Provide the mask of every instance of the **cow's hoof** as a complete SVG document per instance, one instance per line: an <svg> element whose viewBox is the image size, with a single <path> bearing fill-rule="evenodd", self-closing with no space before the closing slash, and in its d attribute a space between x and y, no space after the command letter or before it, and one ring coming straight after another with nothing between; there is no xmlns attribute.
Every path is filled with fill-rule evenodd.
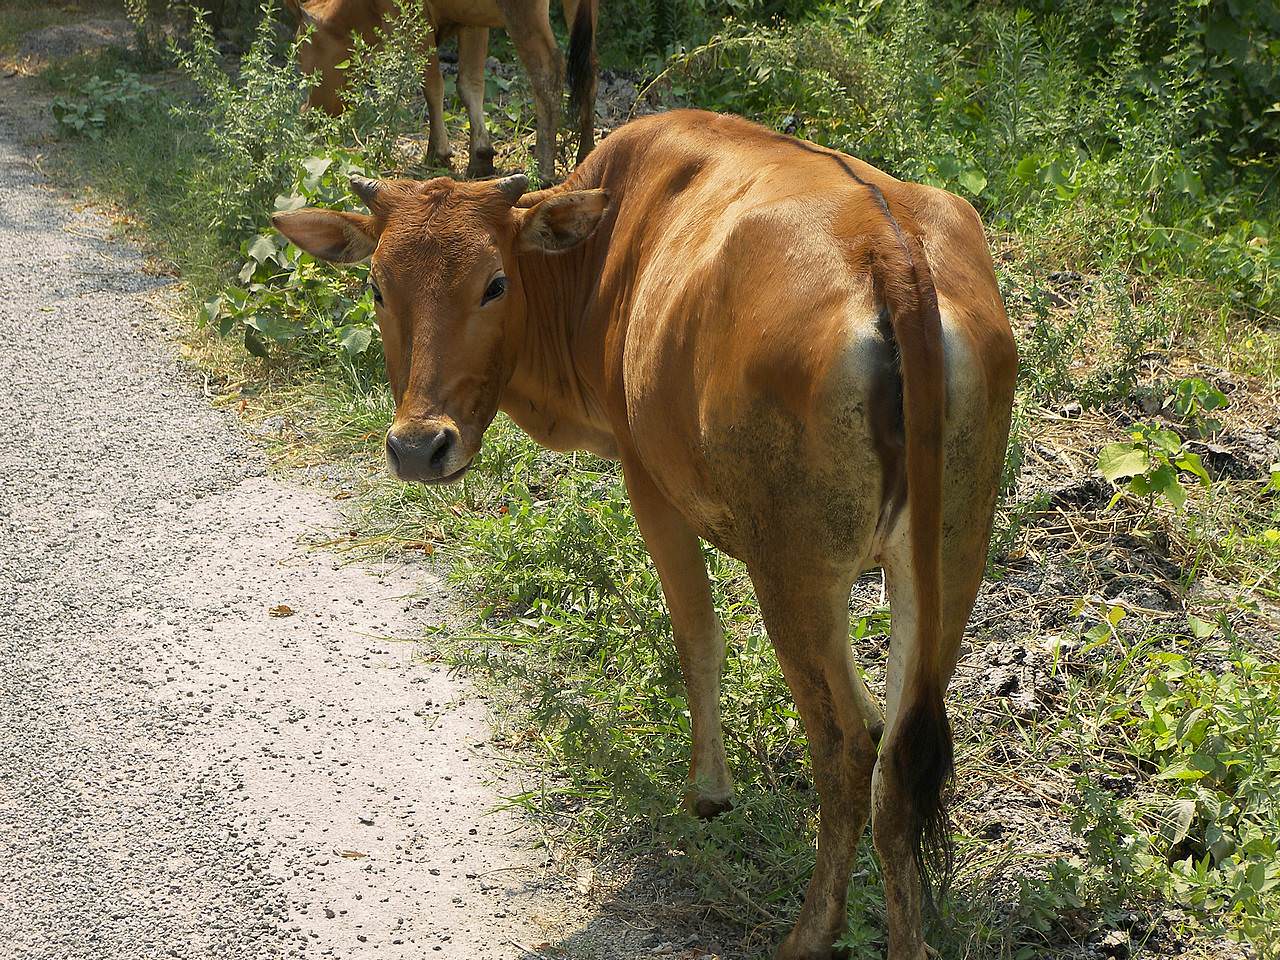
<svg viewBox="0 0 1280 960"><path fill-rule="evenodd" d="M794 931L780 944L775 954L775 960L845 960L849 955L848 950L839 950L834 945L835 937L822 937L815 943L809 936L799 936L798 931Z"/></svg>
<svg viewBox="0 0 1280 960"><path fill-rule="evenodd" d="M495 154L492 148L482 148L471 155L467 169L467 176L472 179L480 179L493 176L495 172L493 161Z"/></svg>
<svg viewBox="0 0 1280 960"><path fill-rule="evenodd" d="M686 808L695 816L703 820L711 820L733 808L733 798L731 793L716 795L703 794L691 789L686 794L684 800Z"/></svg>
<svg viewBox="0 0 1280 960"><path fill-rule="evenodd" d="M429 147L426 158L429 164L446 168L449 168L451 164L452 150L447 144L443 147Z"/></svg>

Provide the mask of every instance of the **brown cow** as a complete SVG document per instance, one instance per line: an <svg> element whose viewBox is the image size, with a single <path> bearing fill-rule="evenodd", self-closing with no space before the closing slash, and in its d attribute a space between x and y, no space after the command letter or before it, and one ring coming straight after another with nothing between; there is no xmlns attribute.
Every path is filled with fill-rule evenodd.
<svg viewBox="0 0 1280 960"><path fill-rule="evenodd" d="M484 70L490 27L505 27L530 77L535 103L537 141L535 151L540 178L548 183L554 180L557 130L561 106L563 63L549 20L548 0L425 0L425 9L434 29L424 85L430 124L428 154L433 161L447 165L451 152L443 111L443 84L437 53L438 44L456 33L458 40L458 94L468 112L470 127L468 176L483 176L493 173L493 150L486 126L483 105L485 86ZM337 66L350 56L353 34L376 43L378 30L395 14L397 0L285 0L299 20L300 33L310 26L313 32L299 50L300 67L305 74L320 74L309 94L308 105L335 115L344 109L340 93L345 79ZM570 26L569 73L571 99L578 112L580 163L594 147L594 109L597 81L595 35L599 0L562 0L566 21Z"/></svg>
<svg viewBox="0 0 1280 960"><path fill-rule="evenodd" d="M1009 425L1017 357L980 221L968 203L939 189L901 182L857 159L726 116L681 110L636 121L611 135L561 187L524 196L522 177L489 183L357 181L371 215L310 209L275 215L276 226L300 247L335 263L368 259L396 410L385 448L392 471L405 480L449 483L466 473L497 410L505 411L541 444L620 458L636 519L662 580L688 692L693 740L687 802L701 816L726 809L732 796L717 704L724 645L699 544L700 536L747 563L765 623L806 728L822 810L817 862L800 915L778 956L827 957L845 925L847 886L859 838L870 814L884 878L890 960L923 960L922 865L949 866L943 791L952 769L952 739L943 699L983 570ZM849 595L856 576L877 565L885 570L892 612L884 727L873 698L860 681L849 643Z"/></svg>

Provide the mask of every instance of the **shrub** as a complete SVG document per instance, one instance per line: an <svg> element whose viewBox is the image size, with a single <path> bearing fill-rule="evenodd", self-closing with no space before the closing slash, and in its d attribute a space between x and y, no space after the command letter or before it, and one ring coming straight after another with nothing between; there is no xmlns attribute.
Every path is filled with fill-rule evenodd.
<svg viewBox="0 0 1280 960"><path fill-rule="evenodd" d="M379 341L371 295L366 287L367 267L358 264L341 270L317 260L270 230L243 241L242 248L243 263L238 274L239 283L204 304L200 317L224 335L239 331L249 352L267 357L267 343L301 342L302 348L320 360L335 354L350 363ZM355 153L335 150L325 155L309 157L300 162L293 187L275 198L275 210L296 209L305 205L353 205L357 202L347 189L351 176L367 172Z"/></svg>
<svg viewBox="0 0 1280 960"><path fill-rule="evenodd" d="M1280 667L1239 651L1231 652L1210 667L1195 664L1184 654L1153 655L1143 681L1140 715L1133 728L1136 754L1159 770L1156 781L1172 788L1161 835L1170 868L1163 882L1170 896L1219 917L1236 916L1253 935L1266 936L1280 917L1280 862L1277 858L1280 805L1275 786L1280 773Z"/></svg>
<svg viewBox="0 0 1280 960"><path fill-rule="evenodd" d="M174 47L176 61L197 87L198 97L179 108L204 130L208 154L207 175L198 194L203 197L208 225L234 244L259 223L281 185L293 179L297 158L308 154L312 137L301 114L304 84L294 65L293 47L282 50L270 20L275 0L268 0L263 9L265 14L234 78L224 70L211 28L204 16L196 12L187 49Z"/></svg>

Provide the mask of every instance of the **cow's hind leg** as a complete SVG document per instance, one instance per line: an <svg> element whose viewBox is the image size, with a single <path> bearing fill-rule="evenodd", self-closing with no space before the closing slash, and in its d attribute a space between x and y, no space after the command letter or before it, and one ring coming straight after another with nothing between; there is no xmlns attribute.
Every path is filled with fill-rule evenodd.
<svg viewBox="0 0 1280 960"><path fill-rule="evenodd" d="M428 112L429 131L428 152L428 161L448 168L451 150L443 109L444 81L439 67L438 48L440 34L438 30L432 37L430 54L424 75L424 91Z"/></svg>
<svg viewBox="0 0 1280 960"><path fill-rule="evenodd" d="M926 960L922 924L922 883L915 856L920 817L907 784L913 736L903 734L917 697L910 680L918 653L914 571L911 558L909 520L903 518L886 543L883 552L891 621L891 643L886 675L886 723L873 781L873 834L884 880L889 960ZM997 403L990 414L973 393L954 389L947 442L947 473L944 479L942 562L942 623L941 680L944 691L954 669L964 632L985 568L991 521L1004 454L1008 420Z"/></svg>
<svg viewBox="0 0 1280 960"><path fill-rule="evenodd" d="M845 930L847 890L856 850L869 815L871 777L876 755L859 702L858 679L850 645L848 599L851 579L817 573L812 564L791 563L766 570L751 569L767 630L802 718L808 740L820 805L820 824L816 864L799 917L776 955L782 959L832 957L834 943Z"/></svg>
<svg viewBox="0 0 1280 960"><path fill-rule="evenodd" d="M488 48L488 27L462 27L459 32L459 57L458 94L469 116L470 143L467 175L472 178L490 176L494 171L494 152L487 129L484 108L485 80L485 64Z"/></svg>
<svg viewBox="0 0 1280 960"><path fill-rule="evenodd" d="M529 76L534 99L537 137L535 149L539 176L545 186L554 180L558 130L563 88L563 64L561 55L549 22L548 0L498 0L510 37Z"/></svg>

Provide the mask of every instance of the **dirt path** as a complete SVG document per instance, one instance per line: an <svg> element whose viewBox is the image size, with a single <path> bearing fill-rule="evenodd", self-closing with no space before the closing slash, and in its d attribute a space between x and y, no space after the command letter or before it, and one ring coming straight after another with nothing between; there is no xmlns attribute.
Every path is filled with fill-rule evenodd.
<svg viewBox="0 0 1280 960"><path fill-rule="evenodd" d="M445 588L421 569L358 569L306 545L341 521L326 495L266 477L264 460L226 416L209 408L157 329L148 294L160 281L143 275L137 254L107 239L108 222L62 203L31 170L12 127L0 122L0 958L35 958L508 957L566 927L566 892L544 870L546 858L514 814L498 812L484 709L465 683L415 659L411 638L445 609Z"/></svg>

